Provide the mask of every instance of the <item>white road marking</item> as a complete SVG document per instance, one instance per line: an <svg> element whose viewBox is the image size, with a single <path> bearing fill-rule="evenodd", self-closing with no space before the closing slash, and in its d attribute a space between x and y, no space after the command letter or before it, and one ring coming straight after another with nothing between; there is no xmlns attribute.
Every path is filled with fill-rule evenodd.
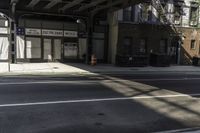
<svg viewBox="0 0 200 133"><path fill-rule="evenodd" d="M177 132L181 133L180 132L184 133L182 132L187 133L199 133L200 131L200 127L195 127L193 128L188 128L184 129L172 130L168 131L154 132L155 133L179 133Z"/></svg>
<svg viewBox="0 0 200 133"><path fill-rule="evenodd" d="M56 84L54 83L59 84L69 84L69 83L73 84L76 83L74 84L81 83L83 84L88 83L96 83L100 81L98 80L82 80L78 81L33 81L29 82L31 81L23 82L6 82L0 83L0 85L22 85L37 84ZM193 80L200 80L200 78L178 78L176 79L129 79L132 81L178 81ZM100 80L103 81L128 81L126 80L120 79L118 80L104 79L106 80Z"/></svg>
<svg viewBox="0 0 200 133"><path fill-rule="evenodd" d="M86 80L82 80L80 81L39 81L29 82L31 81L23 82L9 82L5 83L7 82L1 83L0 84L1 85L24 85L39 84L63 84L76 83L74 84L83 83L94 83L99 81L92 81Z"/></svg>
<svg viewBox="0 0 200 133"><path fill-rule="evenodd" d="M164 79L160 78L158 79L134 79L132 80L139 81L179 81L192 80L200 80L200 78L162 78Z"/></svg>
<svg viewBox="0 0 200 133"><path fill-rule="evenodd" d="M24 103L8 104L0 104L0 107L12 107L29 106L44 105L61 104L78 103L96 102L115 101L129 100L144 99L148 99L165 98L170 98L185 97L200 96L200 94L187 94L189 95L183 94L176 94L178 95L173 94L175 95L171 95L155 96L140 96L130 97L126 97L110 98L94 99L77 100L73 100L61 101L56 101L42 102L28 103Z"/></svg>

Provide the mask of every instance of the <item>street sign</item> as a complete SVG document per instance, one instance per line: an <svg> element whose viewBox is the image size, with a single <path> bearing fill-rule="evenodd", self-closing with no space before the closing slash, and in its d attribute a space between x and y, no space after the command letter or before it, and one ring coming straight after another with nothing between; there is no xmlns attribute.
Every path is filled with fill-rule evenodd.
<svg viewBox="0 0 200 133"><path fill-rule="evenodd" d="M64 37L69 37L74 38L78 37L78 35L77 31L64 31Z"/></svg>
<svg viewBox="0 0 200 133"><path fill-rule="evenodd" d="M41 36L41 29L27 28L26 27L25 33L26 31L26 35L27 35L34 36L32 35L37 36Z"/></svg>
<svg viewBox="0 0 200 133"><path fill-rule="evenodd" d="M22 28L18 27L16 33L17 31L17 35L25 35L25 28Z"/></svg>

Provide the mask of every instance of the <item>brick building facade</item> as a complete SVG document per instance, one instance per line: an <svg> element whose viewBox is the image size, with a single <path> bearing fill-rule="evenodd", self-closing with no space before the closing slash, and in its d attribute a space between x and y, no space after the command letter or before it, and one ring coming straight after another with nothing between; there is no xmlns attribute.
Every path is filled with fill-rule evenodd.
<svg viewBox="0 0 200 133"><path fill-rule="evenodd" d="M135 56L136 55L146 55L149 60L151 52L152 53L167 54L170 58L170 64L180 64L187 65L192 64L192 58L195 56L200 56L200 30L199 7L199 3L193 0L170 0L161 2L162 6L164 10L164 15L168 18L169 24L163 23L162 19L162 15L159 10L154 7L151 2L143 3L118 11L116 17L118 32L117 50L116 54L119 55ZM171 24L175 25L178 33L174 32L171 27Z"/></svg>

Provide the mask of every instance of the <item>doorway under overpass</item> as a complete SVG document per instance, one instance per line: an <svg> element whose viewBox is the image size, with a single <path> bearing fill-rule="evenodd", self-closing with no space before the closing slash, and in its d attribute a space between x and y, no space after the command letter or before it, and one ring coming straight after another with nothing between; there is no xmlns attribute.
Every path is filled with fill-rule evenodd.
<svg viewBox="0 0 200 133"><path fill-rule="evenodd" d="M107 37L113 33L109 33L110 29L108 25L112 23L106 21L110 17L107 12L111 14L115 11L122 8L141 2L141 0L99 0L95 1L81 0L68 1L56 0L49 1L37 0L6 0L1 2L0 1L0 5L5 5L0 7L0 11L5 14L9 17L9 25L8 30L10 34L8 36L10 46L8 52L8 60L13 63L17 62L19 57L23 57L25 61L26 60L33 60L37 61L37 59L50 60L56 60L65 59L65 57L74 58L85 58L86 63L90 63L91 55L95 52L101 58L105 61L113 62L114 59L108 58L109 54L113 54L107 49L113 49L111 45L107 45L111 42L108 41L109 37ZM42 21L47 21L59 21L63 27L55 28L52 23L53 27L47 28L44 26L48 26ZM76 23L77 27L76 29L67 29L62 21L66 21ZM100 28L95 24L103 25L105 29L103 33L101 28ZM40 24L37 22L35 22L41 26L34 25L34 21L41 21ZM33 21L33 26L29 26L32 25L26 21ZM82 47L85 49L85 53L79 49ZM62 49L58 55L55 51L59 51L59 49ZM84 46L80 45L76 42L81 42ZM81 29L81 24L86 30ZM97 43L95 47L93 44L94 42ZM105 46L100 46L103 42ZM57 50L55 45L58 44ZM77 37L81 36L81 39L77 38ZM69 53L65 52L71 50ZM33 48L34 50L30 49Z"/></svg>

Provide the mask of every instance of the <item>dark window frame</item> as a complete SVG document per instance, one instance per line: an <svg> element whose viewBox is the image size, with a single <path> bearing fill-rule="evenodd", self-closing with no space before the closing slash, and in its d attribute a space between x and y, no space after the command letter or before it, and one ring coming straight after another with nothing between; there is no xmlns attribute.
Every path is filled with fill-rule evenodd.
<svg viewBox="0 0 200 133"><path fill-rule="evenodd" d="M199 5L195 2L191 2L190 10L189 14L190 12L189 17L189 25L193 27L197 27L198 26L199 12ZM195 14L196 15L193 14L194 12ZM193 21L193 25L192 23ZM194 17L196 18L193 18Z"/></svg>
<svg viewBox="0 0 200 133"><path fill-rule="evenodd" d="M159 49L159 53L162 53L166 54L168 50L167 47L168 49L168 39L162 38L161 40L160 38ZM164 47L164 51L161 51L161 41L164 41L165 45Z"/></svg>
<svg viewBox="0 0 200 133"><path fill-rule="evenodd" d="M145 44L144 43L145 47L144 45L144 51L142 53L140 50L140 53L145 54L147 54L147 46L148 40L147 42L148 39L144 37L142 38L140 38L139 41L139 48L141 51L141 41L144 40Z"/></svg>
<svg viewBox="0 0 200 133"><path fill-rule="evenodd" d="M133 38L129 36L127 36L123 38L123 48L124 54L129 56L132 55L132 48ZM127 44L129 45L125 44L127 40L129 40L129 44Z"/></svg>
<svg viewBox="0 0 200 133"><path fill-rule="evenodd" d="M143 3L142 6L146 8L142 8L140 9L139 20L141 22L151 22L153 20L153 16L152 9L149 10L148 8L152 5L151 4L147 2L148 3Z"/></svg>
<svg viewBox="0 0 200 133"><path fill-rule="evenodd" d="M134 15L133 9L134 9L131 5L131 7L124 8L123 11L123 21L127 22L125 21L129 22L133 21L134 17L133 13ZM131 8L130 10L128 9Z"/></svg>
<svg viewBox="0 0 200 133"><path fill-rule="evenodd" d="M195 50L196 48L196 40L192 39L194 40L191 40L190 44L190 48L191 50Z"/></svg>
<svg viewBox="0 0 200 133"><path fill-rule="evenodd" d="M180 26L182 24L182 13L181 12L183 12L182 10L183 10L183 7L179 5L174 5L174 21L173 21L175 25L177 25ZM179 23L175 23L176 20L178 20L179 21ZM175 19L176 17L177 19ZM178 19L179 19L179 20Z"/></svg>

